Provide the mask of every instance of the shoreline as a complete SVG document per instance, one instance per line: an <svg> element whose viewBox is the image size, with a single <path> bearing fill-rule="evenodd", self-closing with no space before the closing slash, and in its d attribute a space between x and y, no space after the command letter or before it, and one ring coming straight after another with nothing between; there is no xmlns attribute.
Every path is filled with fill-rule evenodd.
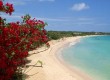
<svg viewBox="0 0 110 80"><path fill-rule="evenodd" d="M91 36L80 36L76 37L73 37L73 40L68 40L70 41L66 43L62 46L61 46L60 50L57 50L55 54L56 58L58 59L60 63L68 69L69 69L69 73L70 72L70 70L72 75L70 76L74 76L76 79L74 80L94 80L92 79L91 78L91 77L87 75L87 74L80 70L76 67L75 67L63 60L62 54L62 50L65 48L72 47L70 46L75 46L75 44L79 43L81 38L88 37L93 37ZM74 40L74 38L75 38L75 39Z"/></svg>
<svg viewBox="0 0 110 80"><path fill-rule="evenodd" d="M39 60L43 62L43 67L29 67L26 72L28 73L25 73L32 76L28 76L30 77L25 80L92 80L92 79L82 72L77 69L73 67L72 67L64 61L63 60L60 55L61 55L58 51L61 51L62 48L67 47L65 46L72 43L72 45L74 45L78 42L79 42L80 39L84 37L85 36L78 36L76 37L70 37L58 40L53 40L49 42L50 44L50 48L47 50L38 54L33 55L28 58L30 60L32 60L30 64L29 62L29 65L33 65L34 64ZM38 52L39 48L38 50L31 51L30 54L34 52L34 53ZM33 68L32 69L32 70L29 69ZM60 59L59 57L60 56ZM28 71L29 70L31 71Z"/></svg>
<svg viewBox="0 0 110 80"><path fill-rule="evenodd" d="M69 48L67 47L75 46L75 44L79 43L81 38L88 37L93 37L91 36L80 36L78 39L74 40L73 41L68 43L62 47L61 46L60 50L58 50L55 54L56 58L58 59L60 63L64 65L65 67L69 69L70 72L71 70L71 74L72 73L75 78L76 76L76 79L74 80L94 80L92 78L82 71L77 68L78 67L73 66L64 60L63 59L62 53L63 55L62 50L65 48Z"/></svg>

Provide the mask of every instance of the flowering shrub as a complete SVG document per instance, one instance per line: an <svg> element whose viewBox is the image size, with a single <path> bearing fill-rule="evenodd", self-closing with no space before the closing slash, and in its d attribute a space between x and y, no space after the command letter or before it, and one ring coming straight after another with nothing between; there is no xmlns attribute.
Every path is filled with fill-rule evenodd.
<svg viewBox="0 0 110 80"><path fill-rule="evenodd" d="M9 12L10 16L14 10L13 7L13 5L9 3L7 3L4 5L3 6L3 2L0 0L0 11L6 12L8 14Z"/></svg>
<svg viewBox="0 0 110 80"><path fill-rule="evenodd" d="M16 22L6 23L6 22L1 16L0 19L0 80L13 80L11 79L13 75L14 74L15 74L18 69L19 71L18 67L24 65L25 65L25 61L27 56L28 56L28 51L35 49L43 44L47 44L48 47L50 45L46 42L48 42L47 33L46 35L46 30L44 29L45 25L46 24L42 21L34 19L30 19L32 18L28 15L25 16L21 18L24 20L20 23L21 22ZM10 15L11 15L14 10L13 7L13 5L9 3L3 4L3 1L0 0L0 12L4 12Z"/></svg>

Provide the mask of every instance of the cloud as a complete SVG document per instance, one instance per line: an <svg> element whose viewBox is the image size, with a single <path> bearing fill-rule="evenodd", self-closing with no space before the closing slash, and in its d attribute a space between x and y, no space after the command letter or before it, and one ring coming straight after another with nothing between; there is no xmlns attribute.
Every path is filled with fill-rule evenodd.
<svg viewBox="0 0 110 80"><path fill-rule="evenodd" d="M8 0L4 2L7 3L8 2L14 5L18 5L17 6L21 5L25 5L26 3L26 1L16 0Z"/></svg>
<svg viewBox="0 0 110 80"><path fill-rule="evenodd" d="M44 2L45 1L54 2L56 0L39 0L37 1Z"/></svg>
<svg viewBox="0 0 110 80"><path fill-rule="evenodd" d="M101 26L110 26L110 24L108 23L98 23L94 25Z"/></svg>
<svg viewBox="0 0 110 80"><path fill-rule="evenodd" d="M5 15L1 15L1 17L6 18L11 18L20 19L21 17L22 16L16 15L11 15L13 16Z"/></svg>
<svg viewBox="0 0 110 80"><path fill-rule="evenodd" d="M38 20L51 21L59 22L63 21L67 21L67 20L60 18L47 18L37 17L33 17L31 18L36 18Z"/></svg>
<svg viewBox="0 0 110 80"><path fill-rule="evenodd" d="M89 9L89 6L87 4L83 3L76 3L78 4L74 4L71 9L75 11L80 11L84 10Z"/></svg>
<svg viewBox="0 0 110 80"><path fill-rule="evenodd" d="M82 17L78 18L79 21L93 21L94 19L94 18Z"/></svg>
<svg viewBox="0 0 110 80"><path fill-rule="evenodd" d="M16 5L25 5L27 3L24 2L16 1L12 1L9 3Z"/></svg>
<svg viewBox="0 0 110 80"><path fill-rule="evenodd" d="M21 5L25 5L30 2L34 1L36 0L8 0L4 1L5 3L8 2L14 5L18 5L16 6Z"/></svg>
<svg viewBox="0 0 110 80"><path fill-rule="evenodd" d="M21 17L25 15L21 13L14 13L16 12L12 13L12 15L11 16L6 14L3 14L3 13L0 15L1 17L6 19L6 22L11 22L22 21L22 18Z"/></svg>
<svg viewBox="0 0 110 80"><path fill-rule="evenodd" d="M77 26L84 25L82 26L86 25L85 26L89 25L93 25L95 20L93 18L83 17L75 17L77 18L67 17L56 18L42 17L32 16L31 19L36 18L38 20L43 20L43 21L48 23L50 27L51 26ZM21 16L24 16L24 14L19 13L15 13L12 15L11 16L2 14L1 17L6 18L8 20L10 21L8 22L17 21L22 21ZM103 24L99 24L97 25L101 25Z"/></svg>

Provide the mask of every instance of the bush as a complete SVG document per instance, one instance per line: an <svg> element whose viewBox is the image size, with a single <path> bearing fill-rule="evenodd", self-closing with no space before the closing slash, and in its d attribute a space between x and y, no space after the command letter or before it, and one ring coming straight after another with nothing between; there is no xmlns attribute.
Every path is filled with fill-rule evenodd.
<svg viewBox="0 0 110 80"><path fill-rule="evenodd" d="M48 40L48 39L46 31L44 28L45 27L45 23L42 21L34 19L30 19L32 18L28 15L25 16L21 18L24 20L20 23L21 22L16 22L6 23L6 20L1 17L0 18L0 65L1 63L0 68L0 80L12 80L13 74L14 76L17 72L17 74L21 74L22 73L21 69L22 71L22 66L24 66L26 62L26 58L28 57L28 51L32 50L42 45L43 44L47 44L49 47ZM7 14L11 15L14 10L13 5L9 3L3 4L3 1L0 0L0 11L3 12L7 13Z"/></svg>

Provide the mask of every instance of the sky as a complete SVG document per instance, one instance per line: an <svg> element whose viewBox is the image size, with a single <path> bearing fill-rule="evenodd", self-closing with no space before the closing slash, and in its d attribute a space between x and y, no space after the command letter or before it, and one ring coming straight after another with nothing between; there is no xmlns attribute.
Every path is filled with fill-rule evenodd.
<svg viewBox="0 0 110 80"><path fill-rule="evenodd" d="M36 18L38 20L42 20L47 23L48 23L48 26L44 27L48 30L66 31L86 31L103 32L110 32L110 0L5 0L5 2L13 3L15 11L14 12L12 15L13 16L10 16L6 14L1 14L2 17L7 18L7 21L11 22L12 21L21 21L21 16L24 16L26 14L30 14L32 18Z"/></svg>

